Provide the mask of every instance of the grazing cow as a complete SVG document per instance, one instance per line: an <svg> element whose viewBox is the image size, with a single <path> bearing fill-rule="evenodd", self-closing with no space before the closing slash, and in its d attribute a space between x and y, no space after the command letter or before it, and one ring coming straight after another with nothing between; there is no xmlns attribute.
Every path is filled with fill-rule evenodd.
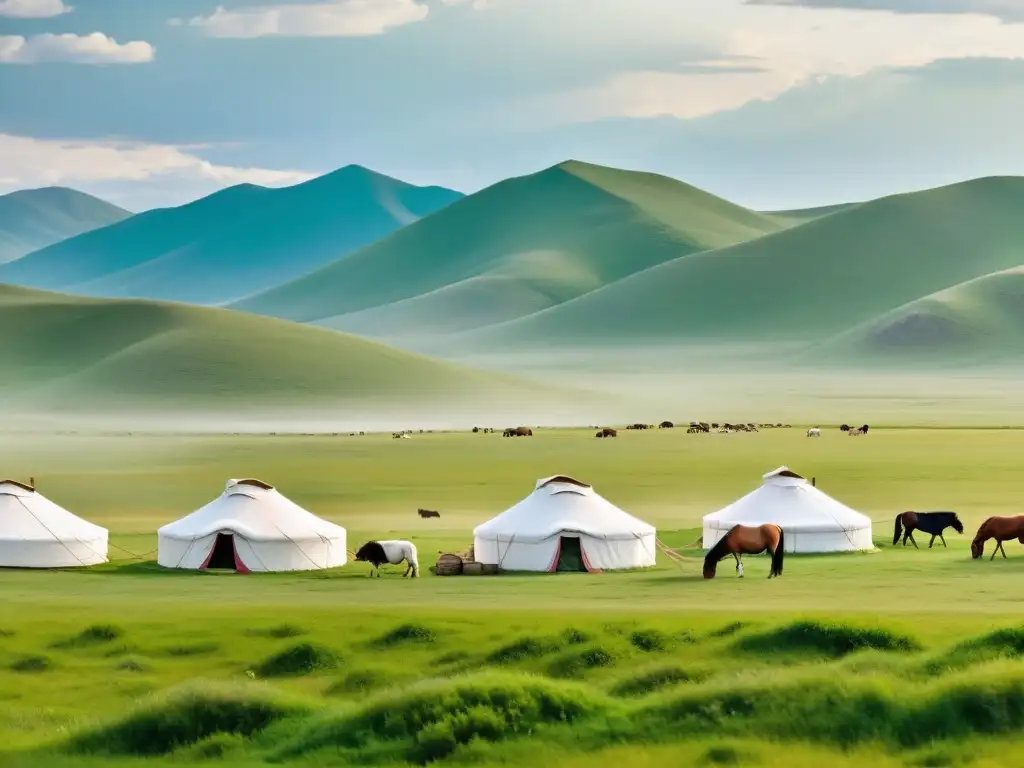
<svg viewBox="0 0 1024 768"><path fill-rule="evenodd" d="M421 518L440 518L440 514L438 511L422 509L423 508L418 509L418 513Z"/></svg>
<svg viewBox="0 0 1024 768"><path fill-rule="evenodd" d="M850 430L850 426L844 423L840 427L840 431L844 432L848 432Z"/></svg>
<svg viewBox="0 0 1024 768"><path fill-rule="evenodd" d="M403 578L409 575L411 570L413 579L419 575L418 557L416 547L411 542L403 540L390 540L386 541L371 541L364 544L356 553L353 560L367 562L372 564L371 577L375 575L379 578L379 567L385 563L398 565L404 561L407 562L407 569L403 574Z"/></svg>
<svg viewBox="0 0 1024 768"><path fill-rule="evenodd" d="M662 429L674 428L674 423L667 420L660 423L659 428Z"/></svg>
<svg viewBox="0 0 1024 768"><path fill-rule="evenodd" d="M807 430L807 436L808 438L812 437L816 437L821 438L821 433L820 428L816 427Z"/></svg>
<svg viewBox="0 0 1024 768"><path fill-rule="evenodd" d="M846 433L850 436L860 436L865 433L860 429L852 428Z"/></svg>
<svg viewBox="0 0 1024 768"><path fill-rule="evenodd" d="M604 438L609 437L613 438L617 437L617 430L610 428L601 428L596 434L596 438Z"/></svg>

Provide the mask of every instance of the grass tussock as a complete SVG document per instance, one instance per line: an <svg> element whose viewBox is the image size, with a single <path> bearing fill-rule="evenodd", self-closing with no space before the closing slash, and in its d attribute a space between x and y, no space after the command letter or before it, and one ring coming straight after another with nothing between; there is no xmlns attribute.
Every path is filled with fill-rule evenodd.
<svg viewBox="0 0 1024 768"><path fill-rule="evenodd" d="M38 673L47 671L53 668L53 663L49 658L43 655L30 655L14 661L9 665L9 669L14 672L25 673Z"/></svg>
<svg viewBox="0 0 1024 768"><path fill-rule="evenodd" d="M71 753L149 756L164 755L186 747L197 745L217 734L247 738L275 722L298 712L298 708L282 702L265 690L200 685L181 689L108 725L84 732L72 738L66 746Z"/></svg>
<svg viewBox="0 0 1024 768"><path fill-rule="evenodd" d="M264 637L274 639L289 639L302 636L307 633L305 629L294 625L285 623L274 627L258 629L250 629L245 632L246 635L252 637Z"/></svg>
<svg viewBox="0 0 1024 768"><path fill-rule="evenodd" d="M730 745L716 745L705 750L698 760L699 764L705 766L718 766L747 765L751 765L751 757Z"/></svg>
<svg viewBox="0 0 1024 768"><path fill-rule="evenodd" d="M487 663L494 665L506 665L539 658L557 652L562 649L562 642L560 638L556 638L533 636L524 636L498 648L486 657Z"/></svg>
<svg viewBox="0 0 1024 768"><path fill-rule="evenodd" d="M333 670L339 666L340 658L337 653L324 647L308 643L302 643L288 648L267 658L255 667L254 671L258 677L267 678L292 677L312 674L316 672Z"/></svg>
<svg viewBox="0 0 1024 768"><path fill-rule="evenodd" d="M589 634L575 628L568 628L562 632L562 638L566 645L581 645L591 642L592 638Z"/></svg>
<svg viewBox="0 0 1024 768"><path fill-rule="evenodd" d="M611 691L614 696L630 698L644 696L679 684L690 683L700 683L707 679L707 673L686 670L676 665L670 664L649 669L638 674L621 680L614 685Z"/></svg>
<svg viewBox="0 0 1024 768"><path fill-rule="evenodd" d="M672 728L677 733L702 734L709 729L730 736L751 736L771 732L778 738L806 740L846 748L860 744L883 743L898 749L920 748L935 742L1014 734L1024 727L1024 672L1018 669L1003 668L958 679L944 678L935 683L908 690L906 682L877 678L859 679L819 673L817 677L716 686L711 691L699 686L668 698L662 697L635 715L639 727L654 735L661 729Z"/></svg>
<svg viewBox="0 0 1024 768"><path fill-rule="evenodd" d="M949 670L957 669L998 659L1014 659L1024 656L1024 628L1003 628L958 644L947 652L933 659L925 665L927 672L934 674Z"/></svg>
<svg viewBox="0 0 1024 768"><path fill-rule="evenodd" d="M760 654L813 653L836 658L861 650L871 649L886 651L908 652L918 650L919 646L914 640L886 629L853 627L845 625L813 621L800 621L761 633L742 637L736 641L735 647L742 651Z"/></svg>
<svg viewBox="0 0 1024 768"><path fill-rule="evenodd" d="M644 652L655 652L667 650L671 644L670 638L660 631L652 629L642 629L633 632L630 636L630 642L637 649Z"/></svg>
<svg viewBox="0 0 1024 768"><path fill-rule="evenodd" d="M460 747L474 740L493 743L528 734L541 727L566 727L610 709L613 705L597 692L530 676L489 672L465 678L433 681L404 690L379 696L355 712L320 719L280 750L279 759L291 759L326 748L332 748L351 755L374 756L375 762L402 759L422 764L448 757Z"/></svg>
<svg viewBox="0 0 1024 768"><path fill-rule="evenodd" d="M112 625L95 625L86 628L77 635L53 643L51 647L63 650L69 650L93 647L110 643L122 637L124 633L120 628Z"/></svg>
<svg viewBox="0 0 1024 768"><path fill-rule="evenodd" d="M551 677L565 679L582 677L589 671L595 669L613 667L619 659L619 654L615 651L599 645L592 645L580 649L568 652L552 661L548 668L548 673Z"/></svg>
<svg viewBox="0 0 1024 768"><path fill-rule="evenodd" d="M387 672L379 669L363 668L365 669L354 670L341 679L332 683L324 692L326 696L341 696L346 695L376 693L392 685L396 678Z"/></svg>
<svg viewBox="0 0 1024 768"><path fill-rule="evenodd" d="M118 671L131 672L142 672L147 671L147 667L141 662L131 658L120 661L115 667Z"/></svg>
<svg viewBox="0 0 1024 768"><path fill-rule="evenodd" d="M389 648L410 643L429 644L436 642L436 636L433 630L422 625L407 623L398 626L373 641L373 645L379 648Z"/></svg>

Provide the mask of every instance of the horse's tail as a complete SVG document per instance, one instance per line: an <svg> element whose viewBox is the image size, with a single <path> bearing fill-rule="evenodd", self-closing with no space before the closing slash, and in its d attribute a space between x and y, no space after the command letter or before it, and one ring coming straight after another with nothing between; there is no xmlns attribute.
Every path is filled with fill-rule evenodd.
<svg viewBox="0 0 1024 768"><path fill-rule="evenodd" d="M893 546L895 546L898 542L902 533L902 521L903 513L898 513L895 518L895 528L894 533Z"/></svg>
<svg viewBox="0 0 1024 768"><path fill-rule="evenodd" d="M780 525L779 530L779 536L776 548L772 555L772 571L777 575L781 575L783 570L784 550L784 531Z"/></svg>

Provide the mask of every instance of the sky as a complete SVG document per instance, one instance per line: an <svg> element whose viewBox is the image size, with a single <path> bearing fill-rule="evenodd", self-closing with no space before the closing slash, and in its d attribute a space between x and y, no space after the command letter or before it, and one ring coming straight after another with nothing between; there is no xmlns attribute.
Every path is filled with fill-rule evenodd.
<svg viewBox="0 0 1024 768"><path fill-rule="evenodd" d="M1024 0L300 0L212 0L0 0L0 192L50 185L73 186L134 210L179 204L235 183L289 185L354 162L415 184L437 184L470 193L498 181L574 159L671 175L744 205L771 210L859 200L991 175L1024 173Z"/></svg>

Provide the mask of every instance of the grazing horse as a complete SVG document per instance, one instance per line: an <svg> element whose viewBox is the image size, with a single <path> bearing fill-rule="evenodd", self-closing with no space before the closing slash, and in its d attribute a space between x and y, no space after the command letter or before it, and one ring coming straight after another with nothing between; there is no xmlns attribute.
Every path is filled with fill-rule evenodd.
<svg viewBox="0 0 1024 768"><path fill-rule="evenodd" d="M895 519L895 528L893 546L897 544L902 534L904 547L908 539L918 548L913 536L913 530L919 530L932 535L928 547L932 547L936 536L940 539L945 547L947 546L943 536L944 529L951 526L961 535L964 531L964 527L957 514L953 512L944 511L930 512L921 512L907 511L897 515Z"/></svg>
<svg viewBox="0 0 1024 768"><path fill-rule="evenodd" d="M710 579L715 577L718 562L731 554L736 559L738 575L742 578L743 574L741 559L742 554L759 554L766 551L772 554L770 579L782 574L784 554L784 533L780 526L773 524L764 524L756 527L740 525L733 526L709 551L704 560L703 573L705 579Z"/></svg>
<svg viewBox="0 0 1024 768"><path fill-rule="evenodd" d="M377 575L379 579L379 566L386 563L398 565L404 561L407 561L407 568L402 578L408 576L411 570L413 579L419 575L419 570L417 552L415 545L408 541L402 540L368 541L355 553L354 560L368 562L373 566L369 576Z"/></svg>
<svg viewBox="0 0 1024 768"><path fill-rule="evenodd" d="M982 556L985 543L991 539L996 539L997 545L990 559L994 559L996 552L1001 552L1004 559L1007 557L1002 542L1016 538L1024 545L1024 516L1015 516L1013 517L990 517L981 524L971 545L972 558L977 559Z"/></svg>
<svg viewBox="0 0 1024 768"><path fill-rule="evenodd" d="M816 427L807 430L807 438L814 437L821 437L821 433L820 428Z"/></svg>
<svg viewBox="0 0 1024 768"><path fill-rule="evenodd" d="M440 518L440 514L438 511L422 509L423 508L418 509L418 513L421 518Z"/></svg>

